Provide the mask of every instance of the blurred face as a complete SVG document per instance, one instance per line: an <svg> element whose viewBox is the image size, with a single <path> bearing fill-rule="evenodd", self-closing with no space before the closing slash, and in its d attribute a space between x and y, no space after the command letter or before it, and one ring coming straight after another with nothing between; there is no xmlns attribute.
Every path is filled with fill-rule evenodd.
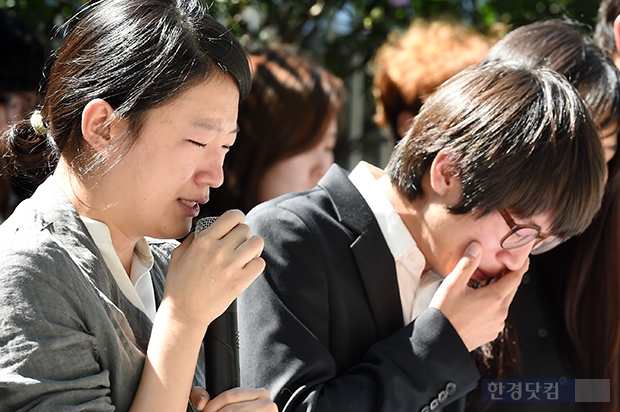
<svg viewBox="0 0 620 412"><path fill-rule="evenodd" d="M6 128L11 123L21 119L28 113L34 109L39 100L38 94L34 91L25 91L21 92L7 93L0 94L0 131Z"/></svg>
<svg viewBox="0 0 620 412"><path fill-rule="evenodd" d="M614 156L617 150L618 138L618 132L619 126L617 122L611 124L604 128L600 129L599 133L604 150L605 156L606 161L609 162Z"/></svg>
<svg viewBox="0 0 620 412"><path fill-rule="evenodd" d="M334 119L329 125L319 144L309 150L279 161L267 169L260 183L258 199L261 202L268 200L287 193L309 189L315 186L334 161L333 151L336 143L337 133L337 121Z"/></svg>
<svg viewBox="0 0 620 412"><path fill-rule="evenodd" d="M132 147L109 172L98 179L96 189L99 204L111 204L101 219L108 224L112 232L117 231L131 240L144 236L160 238L178 238L188 233L194 217L198 215L199 205L208 202L210 188L220 186L223 182L223 159L236 138L239 95L237 86L228 75L218 75L185 91L169 104L151 110L147 116L143 129Z"/></svg>

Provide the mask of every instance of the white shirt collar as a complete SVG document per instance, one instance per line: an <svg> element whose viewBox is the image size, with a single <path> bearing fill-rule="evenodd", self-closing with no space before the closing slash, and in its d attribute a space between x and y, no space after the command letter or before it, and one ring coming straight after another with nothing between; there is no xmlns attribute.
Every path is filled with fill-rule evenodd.
<svg viewBox="0 0 620 412"><path fill-rule="evenodd" d="M112 244L110 232L108 226L102 222L82 216L80 216L101 253L118 286L127 299L135 306L148 316L152 320L154 320L156 309L154 290L150 274L150 270L154 261L152 253L147 241L143 238L136 243L132 260L132 267L131 274L128 276Z"/></svg>

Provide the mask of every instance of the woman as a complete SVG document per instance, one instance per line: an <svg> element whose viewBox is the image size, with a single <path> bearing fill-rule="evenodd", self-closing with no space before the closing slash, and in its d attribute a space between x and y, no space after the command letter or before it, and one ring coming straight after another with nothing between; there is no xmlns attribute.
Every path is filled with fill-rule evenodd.
<svg viewBox="0 0 620 412"><path fill-rule="evenodd" d="M562 382L566 379L610 379L611 403L561 403L504 403L492 405L491 410L514 411L533 411L537 406L546 411L614 411L618 410L618 383L620 339L620 312L618 306L618 297L620 293L620 256L617 251L620 240L620 167L617 154L617 136L620 123L620 74L611 60L580 31L579 27L571 22L554 20L530 24L514 30L497 43L485 57L485 62L514 60L529 67L545 66L563 74L576 88L585 102L598 126L608 165L608 179L601 209L585 232L545 253L531 257L530 268L513 302L511 309L512 323L508 335L497 342L504 350L494 359L500 363L482 371L489 379L496 376L531 379L554 379Z"/></svg>
<svg viewBox="0 0 620 412"><path fill-rule="evenodd" d="M208 201L210 188L222 184L222 162L235 137L238 104L250 87L249 63L241 47L227 29L212 19L197 0L102 0L86 8L59 51L49 75L47 91L40 109L2 135L3 174L39 179L54 170L29 199L22 203L0 229L0 411L76 409L85 410L141 410L182 411L188 407L188 397L198 410L275 411L265 390L235 388L210 400L204 388L204 369L197 366L206 327L262 272L262 239L251 235L241 212L231 210L198 236L188 236L182 244L150 238L173 239L187 235L201 203Z"/></svg>
<svg viewBox="0 0 620 412"><path fill-rule="evenodd" d="M309 189L316 185L332 163L337 134L337 117L344 98L344 87L341 80L319 66L285 48L263 50L250 54L253 77L251 89L247 98L240 106L239 117L239 131L236 143L225 160L224 167L226 179L222 188L214 191L211 201L203 209L202 213L218 215L229 208L238 208L246 212L259 203L289 192Z"/></svg>

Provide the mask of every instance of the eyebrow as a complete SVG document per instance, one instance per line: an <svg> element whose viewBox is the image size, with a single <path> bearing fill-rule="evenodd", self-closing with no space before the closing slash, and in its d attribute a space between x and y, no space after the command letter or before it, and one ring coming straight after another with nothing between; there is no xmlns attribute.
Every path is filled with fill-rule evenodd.
<svg viewBox="0 0 620 412"><path fill-rule="evenodd" d="M220 125L210 119L197 119L192 122L192 125L205 129L212 131L223 132L224 130ZM239 126L237 125L234 129L229 132L229 134L235 134L239 132Z"/></svg>

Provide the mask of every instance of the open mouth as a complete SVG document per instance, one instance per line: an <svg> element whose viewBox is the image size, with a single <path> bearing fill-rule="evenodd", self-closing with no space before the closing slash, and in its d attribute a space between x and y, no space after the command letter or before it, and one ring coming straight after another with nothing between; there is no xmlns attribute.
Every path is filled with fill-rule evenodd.
<svg viewBox="0 0 620 412"><path fill-rule="evenodd" d="M179 199L180 202L189 207L192 208L196 207L198 203L194 201L190 201L182 199Z"/></svg>
<svg viewBox="0 0 620 412"><path fill-rule="evenodd" d="M475 289L486 286L494 280L493 276L483 280L472 279L468 282L468 286Z"/></svg>

